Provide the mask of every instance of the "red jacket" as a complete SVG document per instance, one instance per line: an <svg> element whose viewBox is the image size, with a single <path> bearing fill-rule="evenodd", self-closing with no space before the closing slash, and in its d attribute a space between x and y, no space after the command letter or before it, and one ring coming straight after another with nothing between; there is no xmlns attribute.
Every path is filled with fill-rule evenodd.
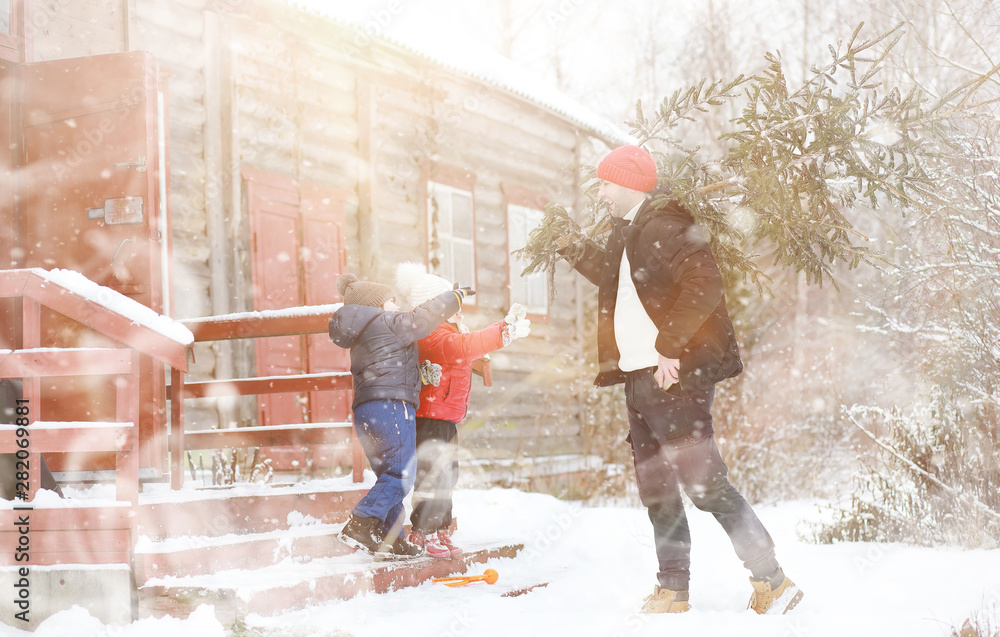
<svg viewBox="0 0 1000 637"><path fill-rule="evenodd" d="M467 412L471 388L471 371L472 363L486 354L503 347L502 338L503 320L478 331L462 334L455 325L447 322L443 323L432 333L418 342L420 362L428 360L441 366L441 378L438 385L424 385L421 391L417 416L449 421L457 423L464 419Z"/></svg>

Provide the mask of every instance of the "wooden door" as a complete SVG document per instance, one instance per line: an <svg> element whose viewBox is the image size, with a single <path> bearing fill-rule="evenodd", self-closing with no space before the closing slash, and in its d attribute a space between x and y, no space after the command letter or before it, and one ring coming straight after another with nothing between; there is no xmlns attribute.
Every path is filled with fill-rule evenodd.
<svg viewBox="0 0 1000 637"><path fill-rule="evenodd" d="M17 74L17 64L0 59L0 270L15 267L17 260L15 249L15 186L16 144L19 115L17 108L19 100L16 88ZM13 349L19 346L18 339L19 307L14 299L0 299L0 349Z"/></svg>
<svg viewBox="0 0 1000 637"><path fill-rule="evenodd" d="M255 311L276 310L303 305L317 305L337 302L336 279L346 268L343 191L245 169L251 227L253 297ZM256 339L257 374L262 376L349 370L348 352L334 346L326 334ZM350 407L347 392L315 392L308 394L275 394L258 397L259 423L263 425L346 420Z"/></svg>
<svg viewBox="0 0 1000 637"><path fill-rule="evenodd" d="M344 299L337 293L336 279L346 271L346 241L344 223L344 192L312 184L303 184L301 195L301 212L303 235L302 264L305 296L304 301L307 305L319 305L340 302ZM350 352L334 345L327 334L307 335L307 372L350 371ZM310 422L346 421L350 412L352 392L312 392L309 397Z"/></svg>
<svg viewBox="0 0 1000 637"><path fill-rule="evenodd" d="M301 288L299 263L300 233L297 191L286 188L278 188L252 181L249 187L252 233L252 274L254 311L278 310L301 305ZM258 376L301 374L306 370L302 339L296 335L255 340L255 349ZM273 394L258 396L259 425L303 423L307 421L305 396L297 394Z"/></svg>
<svg viewBox="0 0 1000 637"><path fill-rule="evenodd" d="M159 229L161 220L159 175L160 161L157 67L155 57L140 51L24 64L19 89L21 100L17 229L18 267L60 268L78 271L93 281L117 291L158 312L162 312L162 271ZM99 376L52 380L43 389L40 419L98 421L115 419L115 393L111 378ZM165 375L163 367L142 356L141 410L139 426L141 467L165 468ZM108 339L51 312L42 316L42 346L83 347L104 344ZM61 469L91 468L60 461L57 457L52 464Z"/></svg>

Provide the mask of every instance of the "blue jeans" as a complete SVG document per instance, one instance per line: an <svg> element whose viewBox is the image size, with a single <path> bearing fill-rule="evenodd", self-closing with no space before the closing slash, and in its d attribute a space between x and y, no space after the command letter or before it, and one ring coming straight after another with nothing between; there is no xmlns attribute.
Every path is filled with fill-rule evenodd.
<svg viewBox="0 0 1000 637"><path fill-rule="evenodd" d="M728 469L720 455L712 432L710 410L714 395L714 386L705 391L685 390L675 384L668 393L656 386L651 368L628 373L625 388L630 430L629 438L632 448L640 497L653 525L655 546L659 564L658 579L661 587L673 590L689 590L691 538L681 495L682 488L698 509L712 513L728 535L738 556L754 578L764 578L777 568L773 541L748 503L728 480Z"/></svg>
<svg viewBox="0 0 1000 637"><path fill-rule="evenodd" d="M383 521L382 533L387 534L397 525L396 534L402 535L404 506L403 500L414 484L416 459L415 426L415 407L407 402L398 400L375 400L362 403L354 409L354 426L360 443L377 478L376 483L353 509L353 515L360 518L373 517Z"/></svg>

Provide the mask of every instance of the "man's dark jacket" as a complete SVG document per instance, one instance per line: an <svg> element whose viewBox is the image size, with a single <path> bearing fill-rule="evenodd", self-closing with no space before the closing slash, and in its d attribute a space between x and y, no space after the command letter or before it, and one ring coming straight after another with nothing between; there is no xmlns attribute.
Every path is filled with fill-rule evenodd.
<svg viewBox="0 0 1000 637"><path fill-rule="evenodd" d="M660 193L651 193L643 203L632 223L618 219L613 220L613 228L604 251L592 245L574 267L590 281L599 286L598 349L600 371L594 383L600 387L624 382L625 374L617 367L620 356L614 333L614 318L622 251L627 251L632 276L640 301L659 331L655 344L656 349L663 357L680 360L679 383L682 389L706 389L715 383L738 374L743 370L733 326L726 309L723 284L720 273L702 230L678 201L671 201L658 208L653 205Z"/></svg>
<svg viewBox="0 0 1000 637"><path fill-rule="evenodd" d="M461 305L455 292L447 291L408 312L392 312L365 305L345 305L334 313L330 320L329 334L335 345L350 350L354 390L353 408L370 400L402 400L418 407L421 384L418 366L418 341L432 333L440 324L459 310Z"/></svg>

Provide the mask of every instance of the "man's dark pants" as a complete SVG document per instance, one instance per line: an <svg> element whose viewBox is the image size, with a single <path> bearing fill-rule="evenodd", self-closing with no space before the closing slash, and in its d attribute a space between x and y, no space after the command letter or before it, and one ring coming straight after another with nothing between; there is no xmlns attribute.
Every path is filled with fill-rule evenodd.
<svg viewBox="0 0 1000 637"><path fill-rule="evenodd" d="M721 457L711 430L711 408L714 395L714 385L704 390L682 390L676 383L666 392L657 386L653 377L655 367L628 373L625 386L632 448L640 496L652 523L659 567L658 578L661 587L673 590L689 590L691 537L681 495L681 488L698 509L712 513L728 534L737 554L754 578L763 579L777 568L773 541L748 503L727 479L728 469Z"/></svg>

